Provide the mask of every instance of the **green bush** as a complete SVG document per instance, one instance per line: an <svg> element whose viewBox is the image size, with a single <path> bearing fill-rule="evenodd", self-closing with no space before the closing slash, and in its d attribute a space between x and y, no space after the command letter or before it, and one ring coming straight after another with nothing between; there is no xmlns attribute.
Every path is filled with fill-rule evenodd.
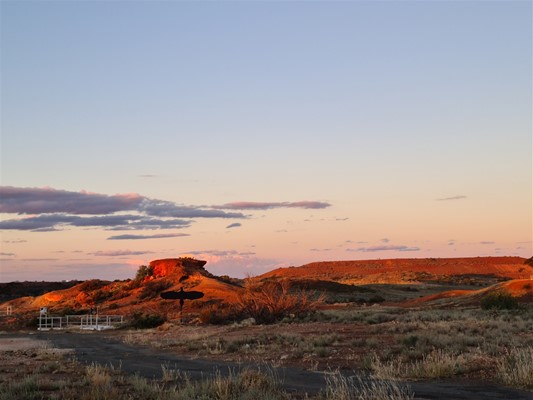
<svg viewBox="0 0 533 400"><path fill-rule="evenodd" d="M482 309L488 310L492 309L503 310L515 309L519 307L518 301L506 290L502 290L490 293L481 301L481 305Z"/></svg>
<svg viewBox="0 0 533 400"><path fill-rule="evenodd" d="M127 290L130 290L135 289L141 287L146 278L153 276L153 267L149 266L141 265L137 270L135 278L132 280L130 280L127 286Z"/></svg>

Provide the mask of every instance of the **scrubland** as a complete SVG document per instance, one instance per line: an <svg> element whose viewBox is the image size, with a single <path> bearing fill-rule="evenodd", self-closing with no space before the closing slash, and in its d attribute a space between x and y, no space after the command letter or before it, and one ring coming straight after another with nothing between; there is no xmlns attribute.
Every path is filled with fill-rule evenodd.
<svg viewBox="0 0 533 400"><path fill-rule="evenodd" d="M248 361L271 366L260 371L252 369L215 375L199 381L190 379L186 373L168 365L162 365L162 379L154 380L122 373L120 369L98 365L82 366L68 354L47 348L3 352L0 379L0 399L221 399L290 399L311 398L332 400L351 399L408 399L414 396L408 381L440 379L486 382L533 391L533 307L525 305L513 310L484 310L479 307L458 309L410 309L376 305L368 307L352 306L320 310L299 317L289 316L275 324L254 324L250 321L223 325L187 325L169 321L156 328L139 330L129 329L112 333L128 343L152 347L185 356L242 362ZM284 392L281 379L276 375L275 368L280 366L296 366L327 372L327 386L319 395L311 396Z"/></svg>

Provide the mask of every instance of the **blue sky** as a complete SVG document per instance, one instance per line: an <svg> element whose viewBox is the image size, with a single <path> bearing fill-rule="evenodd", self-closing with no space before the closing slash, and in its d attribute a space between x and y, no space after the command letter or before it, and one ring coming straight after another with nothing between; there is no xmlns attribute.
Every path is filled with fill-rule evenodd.
<svg viewBox="0 0 533 400"><path fill-rule="evenodd" d="M2 215L2 229L3 280L26 278L23 273L88 277L87 272L121 278L149 259L192 253L208 258L215 271L238 275L268 268L325 259L498 255L532 256L532 3L527 1L454 1L252 2L30 2L2 1L2 32L2 186L18 188L20 193L8 192L19 200L24 188L47 188L54 193L137 194L143 198L203 209L234 202L291 203L302 201L328 203L328 208L279 207L241 211L245 219L214 218L196 219L178 231L142 227L136 236L188 234L184 236L108 241L110 226L57 226L47 232L18 229L10 221L31 216L11 208ZM37 209L32 216L58 217ZM46 192L33 190L34 202Z"/></svg>

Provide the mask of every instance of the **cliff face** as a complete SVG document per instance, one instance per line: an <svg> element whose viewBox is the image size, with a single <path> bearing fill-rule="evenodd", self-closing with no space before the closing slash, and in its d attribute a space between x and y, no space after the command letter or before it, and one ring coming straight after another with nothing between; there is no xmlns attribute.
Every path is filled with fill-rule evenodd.
<svg viewBox="0 0 533 400"><path fill-rule="evenodd" d="M151 261L149 265L153 268L153 276L156 278L164 277L178 279L185 277L197 275L210 276L212 275L203 267L207 262L202 260L198 260L191 258L171 258L167 259L163 259Z"/></svg>

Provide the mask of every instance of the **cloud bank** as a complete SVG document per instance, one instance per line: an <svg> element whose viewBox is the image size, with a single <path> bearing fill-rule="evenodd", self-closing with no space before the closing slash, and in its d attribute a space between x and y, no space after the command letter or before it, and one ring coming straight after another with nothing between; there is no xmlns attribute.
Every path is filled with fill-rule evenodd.
<svg viewBox="0 0 533 400"><path fill-rule="evenodd" d="M66 227L96 227L108 230L141 230L164 229L177 229L190 226L193 218L230 218L234 219L245 218L242 213L210 209L204 207L179 205L173 202L149 198L136 194L125 194L109 195L90 193L85 191L75 192L50 188L21 188L3 185L0 189L0 213L29 215L25 217L0 221L0 229L11 230L40 231L40 232L61 230Z"/></svg>
<svg viewBox="0 0 533 400"><path fill-rule="evenodd" d="M329 207L329 203L313 201L287 202L239 202L216 206L186 206L163 200L149 198L136 193L109 195L88 192L86 191L76 192L51 188L22 188L10 186L0 186L0 213L17 214L22 217L0 221L0 229L42 232L55 231L70 227L100 228L106 230L138 230L177 229L189 227L195 218L245 219L245 214L233 210L265 210L277 208L323 209ZM153 235L134 237L130 236L114 237L110 240L158 238ZM227 228L240 227L241 223L231 223Z"/></svg>
<svg viewBox="0 0 533 400"><path fill-rule="evenodd" d="M244 219L248 218L238 210L266 210L279 208L321 209L331 207L329 203L314 201L284 202L238 202L215 206L187 206L164 200L154 199L135 193L108 195L84 191L75 192L47 187L39 188L25 188L10 186L0 186L0 213L9 214L18 214L17 218L0 221L0 230L14 230L40 232L59 231L70 227L85 228L96 228L113 231L128 230L180 229L189 227L198 218ZM145 235L124 235L110 236L109 240L153 239L183 236L183 234L171 236ZM239 228L241 223L235 222L226 226L226 228Z"/></svg>

